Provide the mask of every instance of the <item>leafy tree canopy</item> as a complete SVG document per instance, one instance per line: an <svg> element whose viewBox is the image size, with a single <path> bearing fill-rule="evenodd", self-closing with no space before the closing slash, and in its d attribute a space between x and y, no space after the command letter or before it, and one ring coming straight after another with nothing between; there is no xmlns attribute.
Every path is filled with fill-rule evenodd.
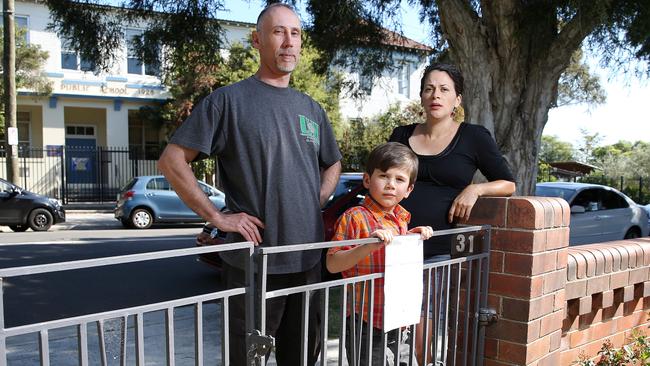
<svg viewBox="0 0 650 366"><path fill-rule="evenodd" d="M567 142L562 141L556 136L551 136L543 135L542 140L539 159L547 163L570 161L575 160L575 153L572 144Z"/></svg>
<svg viewBox="0 0 650 366"><path fill-rule="evenodd" d="M43 66L48 57L48 52L41 49L39 45L27 44L25 36L27 30L17 27L15 35L16 55L15 63L16 67L16 89L29 89L38 96L51 94L51 85L43 71ZM0 108L4 111L4 90L3 79L0 79ZM4 112L0 116L0 133L4 132ZM0 43L4 42L3 34L0 25ZM0 58L4 57L4 47L0 51ZM4 73L3 67L0 63L0 73Z"/></svg>

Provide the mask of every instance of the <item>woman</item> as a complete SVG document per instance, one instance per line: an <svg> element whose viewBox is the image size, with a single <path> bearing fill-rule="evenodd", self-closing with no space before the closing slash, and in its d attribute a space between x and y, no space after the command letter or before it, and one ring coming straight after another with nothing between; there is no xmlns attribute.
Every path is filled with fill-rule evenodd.
<svg viewBox="0 0 650 366"><path fill-rule="evenodd" d="M454 65L437 63L427 66L421 80L420 96L426 119L425 123L397 127L388 140L402 143L411 148L418 156L419 168L415 187L410 196L401 203L412 215L410 226L432 226L434 230L442 230L452 228L455 223L467 221L474 205L480 196L510 196L515 190L514 178L489 131L482 126L458 122L453 118L461 107L463 88L463 76ZM424 254L425 262L439 261L449 258L450 250L450 238L442 236L430 239L424 243ZM471 183L477 168L487 178L488 182L482 183ZM418 326L416 345L422 344L422 327ZM418 359L422 360L421 347L418 347ZM441 304L443 309L447 304Z"/></svg>

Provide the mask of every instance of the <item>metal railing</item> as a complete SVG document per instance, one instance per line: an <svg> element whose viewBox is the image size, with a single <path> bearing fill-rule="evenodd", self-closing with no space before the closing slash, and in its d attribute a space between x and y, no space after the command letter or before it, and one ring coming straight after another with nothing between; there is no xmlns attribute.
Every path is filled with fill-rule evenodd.
<svg viewBox="0 0 650 366"><path fill-rule="evenodd" d="M197 365L203 365L203 304L217 301L221 304L222 314L221 344L227 344L229 299L234 296L246 296L247 303L252 303L252 285L230 289L174 300L98 313L5 328L4 301L3 286L6 278L122 264L233 250L247 250L249 254L249 261L245 263L246 271L251 273L253 245L249 242L207 247L164 251L40 265L0 269L0 366L7 366L7 339L33 333L38 334L38 342L40 365L50 366L50 331L76 326L77 340L78 364L84 366L89 365L89 324L96 324L99 346L99 358L102 366L106 366L108 362L105 323L116 319L121 322L120 331L120 365L127 365L127 325L129 316L134 318L134 333L135 353L133 357L137 365L145 365L144 340L144 315L158 311L165 312L165 325L166 365L175 365L175 347L174 310L183 307L194 306L195 346L195 361ZM225 365L229 364L229 347L221 347L221 358ZM247 329L252 330L252 323L247 319Z"/></svg>
<svg viewBox="0 0 650 366"><path fill-rule="evenodd" d="M415 365L415 347L421 347L423 357L436 365L480 365L483 361L483 328L491 319L491 311L487 309L487 282L489 266L490 226L472 226L462 228L437 231L433 236L451 236L451 242L466 242L468 237L476 246L469 252L469 246L455 252L465 256L424 265L424 314L433 314L431 322L427 321L422 324L424 336L419 346L415 344L416 325L409 326L410 340L404 344L409 350L400 350L399 342L394 345L395 365L405 362L409 365ZM328 242L272 247L256 247L257 276L255 301L256 329L265 334L266 300L296 294L303 294L301 359L303 365L307 365L307 331L310 326L307 315L311 305L308 300L312 292L320 292L320 306L324 312L320 326L321 347L320 352L320 365L326 365L329 359L327 352L327 340L329 336L329 319L339 318L338 353L333 357L339 365L344 365L346 341L346 309L356 309L357 302L361 302L360 309L364 309L364 302L369 300L368 313L368 334L372 334L372 314L375 281L385 275L379 273L288 288L267 291L265 284L268 256L273 254L311 250L321 250L344 245L360 245L379 242L375 238L333 242ZM360 319L355 319L355 311L349 312L353 349L353 361L347 360L350 365L371 364L372 355L372 342L366 342L366 362L360 363ZM332 289L340 288L341 302L334 315L330 313ZM383 353L380 357L386 362L386 347L388 336L384 334L382 347ZM359 299L355 295L360 285L363 295L369 288L370 296ZM261 359L266 355L258 354Z"/></svg>
<svg viewBox="0 0 650 366"><path fill-rule="evenodd" d="M145 327L144 316L156 312L164 312L166 365L176 365L175 346L174 310L192 305L194 312L194 361L196 365L203 365L204 326L202 313L204 304L218 302L222 308L221 316L215 321L221 323L219 342L221 346L220 358L223 365L229 365L229 300L235 296L245 296L247 343L250 364L262 365L274 340L266 333L266 308L268 300L296 294L302 296L301 339L301 365L307 365L308 342L307 335L309 328L317 325L320 336L320 365L327 365L329 361L341 365L359 365L362 344L364 344L368 365L373 356L372 341L362 342L362 317L347 309L364 309L364 303L368 302L367 334L372 334L372 316L375 282L383 277L383 273L325 281L306 285L268 290L266 286L268 256L280 253L314 250L320 251L336 246L374 243L379 240L374 238L336 242L326 242L273 247L254 247L250 242L67 262L14 268L0 269L0 366L7 366L7 339L27 334L37 334L40 365L50 365L50 331L75 326L77 342L78 365L89 365L89 339L96 334L98 340L100 365L107 366L106 323L119 321L120 365L125 365L129 356L139 365L145 365L144 338ZM249 255L244 269L247 285L197 296L57 320L5 328L3 283L6 278L201 254L232 250L247 250ZM490 226L472 226L435 232L435 236L450 236L456 258L423 265L424 301L423 314L430 314L421 326L423 335L417 344L414 340L417 329L415 324L407 328L410 333L408 341L401 341L402 332L391 333L399 340L390 346L390 352L396 357L395 366L401 361L414 366L416 350L420 350L420 357L435 365L480 365L483 361L483 345L484 325L490 321L491 313L487 308L487 283L489 264ZM311 306L319 306L323 312L320 325L310 324L308 315ZM383 334L380 358L386 362L389 335ZM133 326L133 341L128 340L127 326L131 317ZM319 294L318 303L310 304L310 294ZM327 348L338 343L338 351L333 354ZM134 343L132 355L127 350L127 341ZM349 329L350 341L346 340L346 329ZM353 349L345 351L351 343ZM346 353L352 354L350 362Z"/></svg>

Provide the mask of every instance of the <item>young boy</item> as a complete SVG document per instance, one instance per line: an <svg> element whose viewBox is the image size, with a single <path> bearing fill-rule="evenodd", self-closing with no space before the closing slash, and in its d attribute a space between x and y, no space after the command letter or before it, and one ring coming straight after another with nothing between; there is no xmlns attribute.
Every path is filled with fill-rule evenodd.
<svg viewBox="0 0 650 366"><path fill-rule="evenodd" d="M385 246L391 242L394 235L403 235L409 233L419 233L424 241L433 234L431 227L423 226L408 230L407 226L411 215L398 203L408 196L413 189L418 169L418 160L413 151L401 143L389 142L379 146L371 152L363 178L363 184L370 191L361 205L347 210L336 223L336 230L332 240L347 240L374 237L381 239L381 243L337 247L329 249L326 260L327 269L333 273L341 272L344 278L385 272ZM383 291L384 279L375 280L375 294L373 312L372 365L383 365L382 355L383 327L383 312L384 298ZM359 318L363 314L360 354L361 365L367 365L368 315L369 291L366 290L363 312L360 308L361 296L361 286L357 286L355 312ZM351 329L353 325L349 320L346 335L346 351L349 362L353 356L352 345ZM359 332L358 323L355 328Z"/></svg>

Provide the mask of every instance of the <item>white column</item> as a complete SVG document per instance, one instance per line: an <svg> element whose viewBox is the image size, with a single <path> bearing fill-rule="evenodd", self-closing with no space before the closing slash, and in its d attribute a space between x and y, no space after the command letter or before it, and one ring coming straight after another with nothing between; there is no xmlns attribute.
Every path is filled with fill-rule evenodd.
<svg viewBox="0 0 650 366"><path fill-rule="evenodd" d="M61 98L53 97L49 97L43 105L43 146L54 145L65 145L65 132L64 107Z"/></svg>
<svg viewBox="0 0 650 366"><path fill-rule="evenodd" d="M107 132L106 139L108 147L124 148L128 148L128 107L123 103L118 110L115 110L115 105L111 105L107 110L107 120L106 124Z"/></svg>

